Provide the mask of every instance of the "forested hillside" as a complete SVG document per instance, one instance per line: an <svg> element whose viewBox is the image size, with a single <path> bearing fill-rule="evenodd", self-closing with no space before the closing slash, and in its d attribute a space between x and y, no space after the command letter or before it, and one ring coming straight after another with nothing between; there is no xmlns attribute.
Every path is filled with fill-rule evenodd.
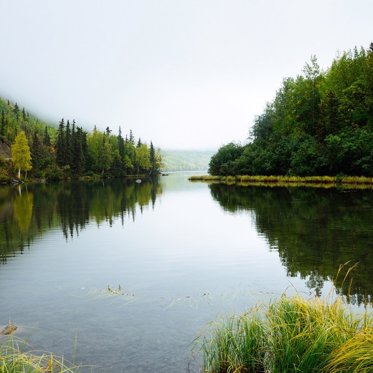
<svg viewBox="0 0 373 373"><path fill-rule="evenodd" d="M243 145L231 143L220 148L210 161L209 172L213 175L334 175L339 174L373 176L373 42L368 50L362 48L343 53L334 60L330 68L324 72L320 71L316 57L312 57L310 62L305 65L302 75L284 80L273 101L268 103L263 113L257 117L250 133L250 143Z"/></svg>
<svg viewBox="0 0 373 373"><path fill-rule="evenodd" d="M28 177L59 180L74 177L87 176L114 177L121 177L131 175L154 175L159 172L162 160L160 150L155 148L151 141L149 145L134 137L132 130L123 138L120 127L118 134L114 134L108 126L104 132L95 128L92 132L88 132L72 121L62 119L57 126L42 121L27 112L24 108L20 108L17 104L0 98L0 181L6 182L15 177L22 175L21 171L28 172Z"/></svg>
<svg viewBox="0 0 373 373"><path fill-rule="evenodd" d="M210 159L213 154L213 151L183 150L162 150L163 165L162 169L166 171L190 171L207 170Z"/></svg>

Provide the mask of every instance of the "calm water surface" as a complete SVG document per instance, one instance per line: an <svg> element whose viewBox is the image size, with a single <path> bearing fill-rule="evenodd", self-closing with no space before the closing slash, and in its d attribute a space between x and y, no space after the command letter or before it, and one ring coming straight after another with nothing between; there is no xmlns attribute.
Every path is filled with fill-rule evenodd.
<svg viewBox="0 0 373 373"><path fill-rule="evenodd" d="M334 285L339 293L347 295L347 288L335 279L339 265L348 261L361 263L355 271L348 301L355 305L369 303L373 292L373 191L347 191L294 188L241 188L188 182L185 174L175 174L160 179L157 183L126 183L122 182L4 187L0 188L0 325L5 325L9 320L18 325L17 336L28 341L33 350L51 351L83 367L81 372L198 372L199 360L193 353L194 339L205 332L208 323L221 316L243 311L259 302L275 299L284 292L291 294L297 292L307 296L330 294Z"/></svg>

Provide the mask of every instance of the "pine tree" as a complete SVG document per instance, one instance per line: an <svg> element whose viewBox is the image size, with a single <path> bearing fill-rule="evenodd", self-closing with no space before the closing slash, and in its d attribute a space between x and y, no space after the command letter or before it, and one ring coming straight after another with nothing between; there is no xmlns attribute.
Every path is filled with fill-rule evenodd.
<svg viewBox="0 0 373 373"><path fill-rule="evenodd" d="M35 131L33 135L31 148L32 160L32 165L34 170L38 170L41 169L42 155L43 157L42 145L39 139L39 137L36 131Z"/></svg>
<svg viewBox="0 0 373 373"><path fill-rule="evenodd" d="M73 120L71 132L71 146L70 144L71 150L71 154L70 163L71 167L75 172L76 170L76 163L78 156L78 148L76 130L76 125L75 120Z"/></svg>
<svg viewBox="0 0 373 373"><path fill-rule="evenodd" d="M86 152L86 142L85 138L86 134L82 129L81 127L77 127L75 135L74 146L74 150L73 167L77 174L80 175L84 172L85 168Z"/></svg>
<svg viewBox="0 0 373 373"><path fill-rule="evenodd" d="M16 119L18 123L19 117L19 108L17 103L16 102L13 110L13 112L16 118Z"/></svg>
<svg viewBox="0 0 373 373"><path fill-rule="evenodd" d="M118 150L119 152L120 158L123 162L124 156L124 140L122 136L121 127L119 127L119 133L117 138L118 140Z"/></svg>
<svg viewBox="0 0 373 373"><path fill-rule="evenodd" d="M46 126L45 128L43 140L43 143L44 145L49 147L51 144L50 136L48 132L48 128Z"/></svg>
<svg viewBox="0 0 373 373"><path fill-rule="evenodd" d="M151 173L154 174L157 172L156 158L154 146L153 145L151 141L150 143L150 147L149 154L151 169Z"/></svg>
<svg viewBox="0 0 373 373"><path fill-rule="evenodd" d="M135 139L132 131L130 128L129 138L129 142L134 145L135 141Z"/></svg>
<svg viewBox="0 0 373 373"><path fill-rule="evenodd" d="M72 155L72 138L71 134L70 123L68 119L67 121L65 131L65 148L64 161L64 165L70 165L71 167Z"/></svg>
<svg viewBox="0 0 373 373"><path fill-rule="evenodd" d="M11 147L12 155L12 160L15 167L18 171L18 178L21 179L21 170L27 171L32 168L30 148L28 144L26 136L23 130L17 136L14 142Z"/></svg>
<svg viewBox="0 0 373 373"><path fill-rule="evenodd" d="M63 117L59 123L59 125L58 132L56 142L56 160L58 165L60 166L64 165L65 155L65 128L64 121Z"/></svg>

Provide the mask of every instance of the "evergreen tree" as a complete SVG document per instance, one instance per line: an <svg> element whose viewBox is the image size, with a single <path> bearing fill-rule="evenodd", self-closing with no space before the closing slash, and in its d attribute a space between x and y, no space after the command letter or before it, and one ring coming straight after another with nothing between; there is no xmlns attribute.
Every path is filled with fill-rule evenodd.
<svg viewBox="0 0 373 373"><path fill-rule="evenodd" d="M72 136L71 134L70 123L68 119L66 123L65 134L65 146L64 161L64 165L68 165L71 166L72 162Z"/></svg>
<svg viewBox="0 0 373 373"><path fill-rule="evenodd" d="M15 116L17 121L19 120L19 108L17 103L16 102L13 110L13 112Z"/></svg>
<svg viewBox="0 0 373 373"><path fill-rule="evenodd" d="M30 147L29 147L25 133L22 130L17 136L14 142L11 147L12 155L12 161L16 169L18 169L18 178L21 178L21 170L27 171L32 168L31 157Z"/></svg>
<svg viewBox="0 0 373 373"><path fill-rule="evenodd" d="M31 147L32 163L33 170L40 170L42 166L42 161L43 155L42 144L39 139L39 137L36 131L34 131L32 141Z"/></svg>
<svg viewBox="0 0 373 373"><path fill-rule="evenodd" d="M134 145L135 141L135 139L132 131L130 128L129 138L129 142Z"/></svg>
<svg viewBox="0 0 373 373"><path fill-rule="evenodd" d="M44 145L49 147L50 145L51 147L51 142L50 137L47 126L46 125L44 132L43 143Z"/></svg>
<svg viewBox="0 0 373 373"><path fill-rule="evenodd" d="M62 167L65 163L65 129L64 120L63 117L59 123L59 126L57 135L56 144L56 158L57 164Z"/></svg>
<svg viewBox="0 0 373 373"><path fill-rule="evenodd" d="M120 158L123 162L124 156L124 140L122 136L121 127L119 127L119 131L117 139L118 139L118 149L120 157Z"/></svg>
<svg viewBox="0 0 373 373"><path fill-rule="evenodd" d="M149 158L150 158L151 173L154 174L158 171L157 169L156 156L154 147L152 142L150 142Z"/></svg>
<svg viewBox="0 0 373 373"><path fill-rule="evenodd" d="M73 140L74 145L73 154L73 168L75 172L79 175L80 175L84 172L86 155L84 154L85 142L85 134L82 129L81 127L77 127L74 137L74 142Z"/></svg>

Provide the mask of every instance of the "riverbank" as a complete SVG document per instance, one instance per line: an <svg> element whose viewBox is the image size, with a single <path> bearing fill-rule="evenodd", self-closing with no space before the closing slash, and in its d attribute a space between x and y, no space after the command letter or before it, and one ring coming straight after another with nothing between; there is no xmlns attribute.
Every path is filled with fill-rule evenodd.
<svg viewBox="0 0 373 373"><path fill-rule="evenodd" d="M69 177L58 179L35 178L19 179L14 177L10 178L10 177L0 179L0 185L7 185L30 184L37 184L54 183L63 182L80 181L85 182L105 180L121 179L126 180L134 180L139 181L149 180L155 177L161 176L160 172L159 174L155 175L140 174L138 175L128 175L121 177L116 177L112 176L95 174L76 177Z"/></svg>
<svg viewBox="0 0 373 373"><path fill-rule="evenodd" d="M295 176L267 176L255 175L223 176L201 175L194 175L189 178L190 181L195 182L199 182L216 183L229 185L248 186L286 187L290 186L295 187L300 187L305 186L309 187L330 188L337 187L357 189L373 189L373 177L353 176L309 176L305 177Z"/></svg>
<svg viewBox="0 0 373 373"><path fill-rule="evenodd" d="M330 373L345 372L366 372L371 371L373 364L373 316L366 311L359 315L354 315L339 298L334 303L328 303L317 298L308 301L298 296L289 298L284 296L277 301L266 307L262 306L254 308L242 315L233 317L214 327L210 336L203 341L202 348L204 360L203 372L210 373L245 372L326 372Z"/></svg>

